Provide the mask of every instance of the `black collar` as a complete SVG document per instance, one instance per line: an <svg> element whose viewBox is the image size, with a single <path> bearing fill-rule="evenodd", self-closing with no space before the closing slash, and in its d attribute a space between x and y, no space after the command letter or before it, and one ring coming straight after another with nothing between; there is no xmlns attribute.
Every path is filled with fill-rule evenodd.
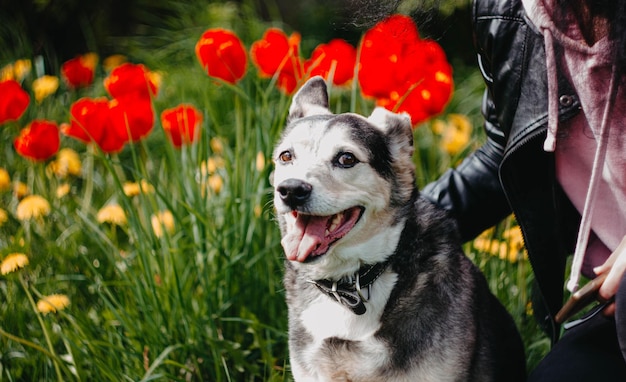
<svg viewBox="0 0 626 382"><path fill-rule="evenodd" d="M314 281L310 280L309 282L315 285L321 291L349 309L354 313L358 315L363 315L366 311L365 302L369 299L370 295L371 287L375 280L379 278L388 266L388 261L374 264L362 266L354 275L347 276L337 281L327 279ZM367 299L361 293L362 288L367 288L368 292Z"/></svg>

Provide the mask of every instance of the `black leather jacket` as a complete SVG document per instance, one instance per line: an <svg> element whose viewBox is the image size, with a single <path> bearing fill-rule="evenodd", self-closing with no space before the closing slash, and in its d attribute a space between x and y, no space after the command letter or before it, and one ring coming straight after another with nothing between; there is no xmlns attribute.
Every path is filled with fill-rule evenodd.
<svg viewBox="0 0 626 382"><path fill-rule="evenodd" d="M487 88L483 100L482 111L485 117L486 143L466 159L455 169L449 170L435 182L428 185L422 192L428 198L447 209L457 218L462 237L466 240L473 238L485 229L492 226L513 212L521 228L538 289L533 302L537 318L555 342L558 337L559 329L552 319L562 305L566 256L573 251L580 217L556 182L554 155L543 150L543 142L546 136L548 100L546 62L543 37L527 19L520 0L475 0L473 7L473 22L478 60ZM559 116L561 120L570 118L580 111L579 100L572 87L565 79L559 76Z"/></svg>

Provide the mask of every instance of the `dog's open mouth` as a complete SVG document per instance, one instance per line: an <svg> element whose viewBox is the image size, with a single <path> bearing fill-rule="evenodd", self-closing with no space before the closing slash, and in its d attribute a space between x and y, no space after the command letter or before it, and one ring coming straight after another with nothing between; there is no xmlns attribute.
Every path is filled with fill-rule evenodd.
<svg viewBox="0 0 626 382"><path fill-rule="evenodd" d="M330 216L317 216L300 213L296 211L291 211L296 220L293 228L283 236L281 243L288 259L292 261L297 261L304 262L325 254L333 244L350 232L352 228L356 225L363 213L364 207L354 207Z"/></svg>

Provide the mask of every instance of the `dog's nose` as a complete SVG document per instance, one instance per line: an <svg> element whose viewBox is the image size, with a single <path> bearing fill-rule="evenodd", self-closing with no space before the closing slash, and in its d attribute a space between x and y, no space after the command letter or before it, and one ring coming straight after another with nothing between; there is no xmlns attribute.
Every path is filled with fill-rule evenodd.
<svg viewBox="0 0 626 382"><path fill-rule="evenodd" d="M311 184L297 179L287 179L279 184L276 189L279 194L282 201L292 209L303 205L310 197L313 187Z"/></svg>

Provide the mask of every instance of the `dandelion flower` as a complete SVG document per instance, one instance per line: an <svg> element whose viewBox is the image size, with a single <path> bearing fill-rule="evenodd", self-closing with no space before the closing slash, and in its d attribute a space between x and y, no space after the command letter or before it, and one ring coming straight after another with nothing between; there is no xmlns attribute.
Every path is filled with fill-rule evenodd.
<svg viewBox="0 0 626 382"><path fill-rule="evenodd" d="M223 186L223 181L222 179L219 175L215 174L209 177L208 182L208 186L217 194L219 194Z"/></svg>
<svg viewBox="0 0 626 382"><path fill-rule="evenodd" d="M21 59L14 62L15 63L10 63L0 69L0 81L9 80L9 79L14 80L21 82L30 72L32 67L31 61L27 59Z"/></svg>
<svg viewBox="0 0 626 382"><path fill-rule="evenodd" d="M518 225L510 228L503 232L503 236L509 243L511 251L518 252L524 248L524 242L521 231Z"/></svg>
<svg viewBox="0 0 626 382"><path fill-rule="evenodd" d="M256 160L256 170L259 172L263 171L265 167L265 157L262 151L260 151L257 153Z"/></svg>
<svg viewBox="0 0 626 382"><path fill-rule="evenodd" d="M27 59L20 59L15 61L13 68L16 80L21 81L30 73L32 66L31 60Z"/></svg>
<svg viewBox="0 0 626 382"><path fill-rule="evenodd" d="M116 67L126 62L127 62L127 60L126 56L119 54L115 54L105 58L103 61L103 66L106 72L110 72L111 71Z"/></svg>
<svg viewBox="0 0 626 382"><path fill-rule="evenodd" d="M159 214L151 216L151 224L156 237L161 237L163 234L163 228L169 233L173 233L175 226L174 218L171 212L167 210L158 213Z"/></svg>
<svg viewBox="0 0 626 382"><path fill-rule="evenodd" d="M28 187L25 183L19 181L14 183L13 189L15 196L19 199L20 199L26 196L30 193L30 191Z"/></svg>
<svg viewBox="0 0 626 382"><path fill-rule="evenodd" d="M435 133L441 136L441 148L450 155L455 155L457 154L468 145L471 137L472 127L471 123L466 116L459 114L449 114L446 121L440 120L436 120L433 124L433 129Z"/></svg>
<svg viewBox="0 0 626 382"><path fill-rule="evenodd" d="M10 176L7 170L3 168L0 168L0 192L9 190L10 188L11 181Z"/></svg>
<svg viewBox="0 0 626 382"><path fill-rule="evenodd" d="M59 150L57 154L57 159L51 162L48 166L48 170L55 174L58 178L64 178L70 175L75 176L79 176L82 170L82 166L80 158L78 153L72 149L68 148L64 148Z"/></svg>
<svg viewBox="0 0 626 382"><path fill-rule="evenodd" d="M8 214L5 209L0 208L0 228L8 219Z"/></svg>
<svg viewBox="0 0 626 382"><path fill-rule="evenodd" d="M50 212L50 205L48 201L42 197L38 195L30 195L23 198L18 205L16 211L16 215L18 219L22 221L26 220L35 219L39 218L43 216L47 216Z"/></svg>
<svg viewBox="0 0 626 382"><path fill-rule="evenodd" d="M16 79L14 78L13 69L13 65L14 64L10 63L1 68L0 69L0 81L12 80Z"/></svg>
<svg viewBox="0 0 626 382"><path fill-rule="evenodd" d="M137 196L141 193L154 193L154 187L144 179L139 182L126 182L123 186L123 190L126 196L131 197Z"/></svg>
<svg viewBox="0 0 626 382"><path fill-rule="evenodd" d="M211 175L215 173L218 169L221 169L225 167L224 159L220 157L216 156L209 158L205 163L204 161L201 165L201 174L204 176Z"/></svg>
<svg viewBox="0 0 626 382"><path fill-rule="evenodd" d="M48 296L45 296L37 302L37 310L43 314L54 313L61 310L65 309L70 303L68 296L61 294L53 294Z"/></svg>
<svg viewBox="0 0 626 382"><path fill-rule="evenodd" d="M59 185L56 190L56 195L59 200L68 194L69 194L71 188L69 183L64 183L60 185Z"/></svg>
<svg viewBox="0 0 626 382"><path fill-rule="evenodd" d="M32 86L36 102L40 103L46 98L56 92L59 86L59 78L55 76L47 75L38 78L33 81Z"/></svg>
<svg viewBox="0 0 626 382"><path fill-rule="evenodd" d="M119 205L115 204L110 204L100 209L97 214L97 221L100 223L108 223L113 224L119 226L125 225L127 221L124 211Z"/></svg>
<svg viewBox="0 0 626 382"><path fill-rule="evenodd" d="M216 154L222 154L223 152L223 144L221 139L219 138L214 138L216 137L212 138L211 137L210 144L211 150Z"/></svg>
<svg viewBox="0 0 626 382"><path fill-rule="evenodd" d="M19 253L11 253L3 259L0 268L0 274L5 275L13 272L26 266L29 262L28 258L25 254Z"/></svg>

